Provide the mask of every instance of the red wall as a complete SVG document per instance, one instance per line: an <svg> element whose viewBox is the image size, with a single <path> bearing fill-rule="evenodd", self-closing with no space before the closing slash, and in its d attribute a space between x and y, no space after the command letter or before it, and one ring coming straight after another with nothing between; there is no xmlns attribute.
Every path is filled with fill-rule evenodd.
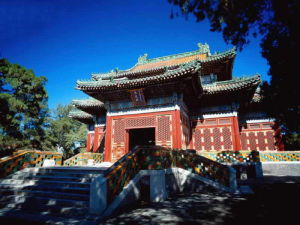
<svg viewBox="0 0 300 225"><path fill-rule="evenodd" d="M94 132L88 132L87 137L86 151L88 152L92 151L94 142Z"/></svg>
<svg viewBox="0 0 300 225"><path fill-rule="evenodd" d="M239 138L235 135L236 125L235 126L236 118L234 117L222 117L218 118L212 118L200 120L192 120L192 139L190 144L190 148L192 148L198 151L210 151L233 150L239 150Z"/></svg>
<svg viewBox="0 0 300 225"><path fill-rule="evenodd" d="M152 113L148 113L131 115L115 116L107 117L107 129L105 143L105 161L113 161L113 162L117 160L129 151L128 147L129 145L129 136L128 131L129 129L146 128L155 128L155 144L166 147L175 148L181 148L179 138L180 115L179 111L175 110L175 111L160 112ZM110 125L111 129L108 129ZM179 119L175 118L179 117Z"/></svg>
<svg viewBox="0 0 300 225"><path fill-rule="evenodd" d="M99 147L103 145L105 137L105 128L107 127L103 126L98 126L96 127L95 128L94 138L93 145L93 152L98 152L100 151Z"/></svg>
<svg viewBox="0 0 300 225"><path fill-rule="evenodd" d="M242 149L245 150L261 150L259 151L266 150L284 150L284 147L281 142L282 142L279 128L275 128L273 122L262 122L260 123L249 123L243 126L241 132L241 137Z"/></svg>

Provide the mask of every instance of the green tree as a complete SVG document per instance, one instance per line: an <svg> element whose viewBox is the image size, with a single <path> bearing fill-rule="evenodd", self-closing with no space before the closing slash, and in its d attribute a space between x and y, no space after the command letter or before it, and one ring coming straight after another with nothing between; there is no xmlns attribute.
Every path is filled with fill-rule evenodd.
<svg viewBox="0 0 300 225"><path fill-rule="evenodd" d="M269 72L271 76L270 86L264 85L265 100L266 110L282 125L288 139L286 143L292 148L300 148L299 136L300 128L300 89L298 86L298 58L297 56L300 51L300 0L196 0L167 0L172 4L179 6L180 11L186 16L190 14L194 15L198 21L202 21L206 19L210 22L211 31L221 32L225 41L236 46L241 50L249 41L252 34L255 38L258 34L261 36L261 42L262 56L266 58L270 67ZM175 16L172 12L171 17ZM174 14L179 15L178 12Z"/></svg>
<svg viewBox="0 0 300 225"><path fill-rule="evenodd" d="M47 138L45 142L45 147L49 150L57 150L62 147L64 153L64 157L67 158L73 155L75 148L74 143L77 142L81 143L85 143L86 135L86 125L72 119L68 116L70 111L72 110L73 106L69 105L63 106L59 104L54 111L53 116L49 121L49 126L47 130L46 129Z"/></svg>
<svg viewBox="0 0 300 225"><path fill-rule="evenodd" d="M13 150L22 147L27 147L40 149L42 148L41 144L45 137L44 128L48 110L47 105L48 96L45 88L46 78L42 76L36 77L32 70L28 70L17 64L11 64L5 59L0 59L0 151Z"/></svg>

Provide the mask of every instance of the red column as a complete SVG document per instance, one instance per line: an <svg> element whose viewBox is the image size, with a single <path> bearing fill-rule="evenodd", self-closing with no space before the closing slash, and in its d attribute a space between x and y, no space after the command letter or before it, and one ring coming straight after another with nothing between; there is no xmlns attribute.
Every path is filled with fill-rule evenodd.
<svg viewBox="0 0 300 225"><path fill-rule="evenodd" d="M107 162L111 162L112 158L111 160L111 140L112 136L111 138L112 132L112 118L109 116L107 116L106 121L106 127L105 140L104 157L104 161Z"/></svg>
<svg viewBox="0 0 300 225"><path fill-rule="evenodd" d="M99 144L99 127L95 127L94 139L93 142L94 140L93 148L93 152L96 152L98 150Z"/></svg>
<svg viewBox="0 0 300 225"><path fill-rule="evenodd" d="M234 116L233 119L233 129L234 145L234 150L238 151L241 150L241 141L239 129L238 119L237 116Z"/></svg>
<svg viewBox="0 0 300 225"><path fill-rule="evenodd" d="M181 127L180 120L180 110L175 110L172 117L172 125L173 141L173 148L181 149L181 132L180 125Z"/></svg>
<svg viewBox="0 0 300 225"><path fill-rule="evenodd" d="M177 131L177 144L179 149L182 149L182 136L181 125L180 110L175 110L176 117Z"/></svg>
<svg viewBox="0 0 300 225"><path fill-rule="evenodd" d="M87 136L86 151L89 152L90 152L91 148L91 133L88 132Z"/></svg>

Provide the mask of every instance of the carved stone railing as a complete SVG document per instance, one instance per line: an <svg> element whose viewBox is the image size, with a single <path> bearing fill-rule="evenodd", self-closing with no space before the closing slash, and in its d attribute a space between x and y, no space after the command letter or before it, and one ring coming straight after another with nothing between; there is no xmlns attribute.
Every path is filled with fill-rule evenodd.
<svg viewBox="0 0 300 225"><path fill-rule="evenodd" d="M93 160L94 164L97 164L102 162L103 160L103 153L96 153L87 152L83 153L79 153L72 157L64 161L63 165L66 166L83 166L88 165L88 160Z"/></svg>
<svg viewBox="0 0 300 225"><path fill-rule="evenodd" d="M28 167L39 167L43 166L44 160L48 159L49 160L53 160L55 161L55 165L62 165L62 154L55 152L38 151L32 150L24 150L16 152L13 156L11 156L0 159L0 177L4 177L10 174L18 171Z"/></svg>

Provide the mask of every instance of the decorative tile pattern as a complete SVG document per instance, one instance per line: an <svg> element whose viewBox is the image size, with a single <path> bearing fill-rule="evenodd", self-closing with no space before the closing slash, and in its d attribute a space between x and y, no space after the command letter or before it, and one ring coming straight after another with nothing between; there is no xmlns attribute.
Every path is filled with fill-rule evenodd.
<svg viewBox="0 0 300 225"><path fill-rule="evenodd" d="M244 153L237 151L223 151L216 154L216 161L217 161L221 163L226 163L245 162L259 162L260 160L258 151L252 151L248 153Z"/></svg>
<svg viewBox="0 0 300 225"><path fill-rule="evenodd" d="M224 151L220 152L214 151L207 152L201 151L203 152L197 152L197 154L215 161L222 163L244 162L253 162L253 160L262 162L272 162L293 161L300 161L300 151L279 152L255 151Z"/></svg>

